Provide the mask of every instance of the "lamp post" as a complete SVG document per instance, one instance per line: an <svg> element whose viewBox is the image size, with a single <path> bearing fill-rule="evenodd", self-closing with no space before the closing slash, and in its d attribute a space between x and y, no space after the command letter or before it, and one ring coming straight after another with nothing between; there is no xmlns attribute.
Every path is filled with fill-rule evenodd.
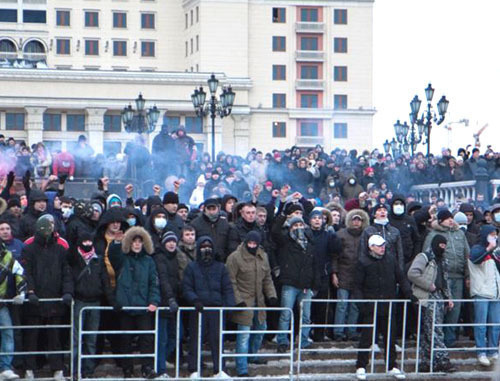
<svg viewBox="0 0 500 381"><path fill-rule="evenodd" d="M202 87L196 88L191 96L191 99L197 116L202 117L209 115L211 119L212 161L215 161L215 119L218 114L222 118L230 115L233 107L235 96L231 86L223 87L218 101L216 95L219 82L213 73L211 75L207 82L210 93L210 99L206 102L206 94Z"/></svg>
<svg viewBox="0 0 500 381"><path fill-rule="evenodd" d="M136 133L141 134L145 132L149 134L154 131L160 114L160 112L155 105L146 110L145 107L146 101L141 94L135 99L136 109L135 111L130 104L122 110L121 117L127 133Z"/></svg>
<svg viewBox="0 0 500 381"><path fill-rule="evenodd" d="M394 128L396 136L397 141L402 145L404 151L407 152L411 151L412 156L413 156L418 144L421 143L423 137L422 133L422 129L419 125L418 131L415 127L415 123L412 118L410 113L411 127L407 124L406 120L403 125L399 120L394 124Z"/></svg>
<svg viewBox="0 0 500 381"><path fill-rule="evenodd" d="M413 130L415 123L418 127L420 138L424 135L426 136L427 152L427 157L429 157L430 153L432 123L435 122L438 126L445 120L445 116L449 103L444 94L437 103L437 113L433 108L432 101L435 90L430 83L425 90L425 94L427 103L427 109L423 111L422 115L419 118L418 114L422 103L416 94L410 103L411 112L410 115L410 120L412 124L412 130Z"/></svg>

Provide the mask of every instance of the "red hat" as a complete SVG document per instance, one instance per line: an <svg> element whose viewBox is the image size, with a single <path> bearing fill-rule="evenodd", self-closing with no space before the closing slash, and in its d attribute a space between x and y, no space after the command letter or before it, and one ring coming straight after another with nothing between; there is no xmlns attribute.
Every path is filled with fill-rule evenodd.
<svg viewBox="0 0 500 381"><path fill-rule="evenodd" d="M268 181L265 182L265 186L271 186L274 184L272 182L268 180Z"/></svg>
<svg viewBox="0 0 500 381"><path fill-rule="evenodd" d="M281 158L281 154L279 152L275 152L274 155L275 160L277 158Z"/></svg>

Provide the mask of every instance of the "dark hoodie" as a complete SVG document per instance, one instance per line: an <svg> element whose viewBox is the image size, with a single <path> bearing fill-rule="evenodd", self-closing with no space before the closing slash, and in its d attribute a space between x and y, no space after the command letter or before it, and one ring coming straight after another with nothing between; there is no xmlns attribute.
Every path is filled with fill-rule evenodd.
<svg viewBox="0 0 500 381"><path fill-rule="evenodd" d="M34 189L30 191L29 203L27 209L25 213L20 220L20 235L19 239L23 241L30 237L34 235L35 231L35 226L36 222L41 215L47 213L47 211L42 212L34 210L34 203L37 201L48 201L48 197L40 190Z"/></svg>
<svg viewBox="0 0 500 381"><path fill-rule="evenodd" d="M480 230L479 237L479 243L475 245L471 248L470 257L470 261L475 264L479 264L483 262L483 261L488 255L492 253L491 250L489 253L486 249L489 244L487 240L488 235L497 230L495 226L489 225L483 225ZM500 264L497 260L496 264L500 272Z"/></svg>
<svg viewBox="0 0 500 381"><path fill-rule="evenodd" d="M158 250L161 248L161 238L163 234L167 231L171 230L170 228L169 230L168 212L162 207L158 208L155 208L150 215L147 221L146 220L145 228L150 235L156 252ZM167 225L160 232L154 225L154 221L156 217L160 212L164 214L167 221Z"/></svg>
<svg viewBox="0 0 500 381"><path fill-rule="evenodd" d="M390 203L391 209L389 213L389 220L392 226L398 229L400 233L402 241L405 266L405 271L408 269L415 256L420 252L418 245L414 244L420 241L418 230L415 219L407 214L407 207L404 196L400 195L394 195L394 196ZM403 215L398 215L394 214L393 207L395 201L401 201L403 204L405 209Z"/></svg>

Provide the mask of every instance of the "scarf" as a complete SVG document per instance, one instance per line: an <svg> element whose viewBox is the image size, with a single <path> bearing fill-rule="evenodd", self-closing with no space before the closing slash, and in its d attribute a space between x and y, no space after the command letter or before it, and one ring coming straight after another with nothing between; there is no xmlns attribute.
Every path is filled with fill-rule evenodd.
<svg viewBox="0 0 500 381"><path fill-rule="evenodd" d="M77 247L77 250L79 254L80 254L87 264L95 255L95 250L93 247L91 251L87 252L83 251L80 247Z"/></svg>

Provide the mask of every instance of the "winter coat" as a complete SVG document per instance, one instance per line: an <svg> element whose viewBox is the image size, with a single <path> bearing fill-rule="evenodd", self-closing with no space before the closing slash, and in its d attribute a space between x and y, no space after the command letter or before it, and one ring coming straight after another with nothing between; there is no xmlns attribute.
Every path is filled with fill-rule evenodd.
<svg viewBox="0 0 500 381"><path fill-rule="evenodd" d="M254 255L248 252L243 242L228 258L226 265L232 283L236 304L243 302L249 307L266 307L265 298L269 299L278 297L272 280L270 267L267 255L262 248L258 248L257 253ZM236 324L248 326L252 326L254 311L249 310L247 311L237 311L233 312L232 321ZM266 321L266 311L258 311L258 318L260 323Z"/></svg>
<svg viewBox="0 0 500 381"><path fill-rule="evenodd" d="M168 212L162 207L156 207L151 213L147 221L146 220L145 228L149 233L152 240L155 252L162 247L161 242L161 238L164 233L171 230L169 224L168 216ZM158 230L154 225L154 221L156 217L159 213L163 213L167 221L167 225L162 230Z"/></svg>
<svg viewBox="0 0 500 381"><path fill-rule="evenodd" d="M54 236L50 237L48 241L44 241L40 236L36 235L33 243L24 247L21 262L24 267L28 293L32 292L41 299L44 298L60 298L65 294L73 294L73 281L70 267L67 260L67 251L62 246L58 244ZM60 302L41 302L39 306L35 306L28 304L26 310L26 315L49 317L63 316L65 312L65 306Z"/></svg>
<svg viewBox="0 0 500 381"><path fill-rule="evenodd" d="M332 266L332 260L340 251L340 241L334 231L327 230L324 227L319 230L311 230L312 242L314 245L314 252L315 274L320 277L317 281L318 286L318 290L328 290L331 284Z"/></svg>
<svg viewBox="0 0 500 381"><path fill-rule="evenodd" d="M5 250L0 253L0 299L6 299L12 296L21 294L27 292L27 284L23 268L20 264L14 257L11 251ZM12 286L8 283L13 283ZM14 290L10 290L11 287Z"/></svg>
<svg viewBox="0 0 500 381"><path fill-rule="evenodd" d="M156 267L158 275L160 287L161 301L161 306L169 307L169 300L172 299L179 300L180 294L180 284L178 256L178 249L172 253L163 248L156 251L153 257Z"/></svg>
<svg viewBox="0 0 500 381"><path fill-rule="evenodd" d="M197 302L201 302L204 306L221 307L230 307L235 306L234 293L231 281L227 270L223 263L214 260L207 264L203 263L198 248L197 250L197 258L186 267L182 284L182 288L184 300L190 305L194 305Z"/></svg>
<svg viewBox="0 0 500 381"><path fill-rule="evenodd" d="M459 229L458 225L455 222L451 229L448 229L439 224L437 221L433 221L431 225L432 229L427 236L423 247L425 252L428 250L434 237L438 234L442 235L447 239L447 243L444 256L447 260L449 277L453 279L462 278L469 278L469 270L467 260L470 254L470 249L465 235L463 231Z"/></svg>
<svg viewBox="0 0 500 381"><path fill-rule="evenodd" d="M490 233L496 230L494 226L486 225L481 228L479 243L473 246L471 250L470 257L468 264L470 275L470 293L472 298L476 296L489 299L500 299L500 249L496 248L490 251L485 250L488 245L487 238Z"/></svg>
<svg viewBox="0 0 500 381"><path fill-rule="evenodd" d="M82 233L92 234L94 231L91 221L86 218L82 216L72 215L68 221L66 228L66 238L70 246L76 246L78 239Z"/></svg>
<svg viewBox="0 0 500 381"><path fill-rule="evenodd" d="M175 233L178 239L181 239L182 235L181 231L184 226L184 222L180 216L175 213L171 214L167 212L167 224L166 231L171 231Z"/></svg>
<svg viewBox="0 0 500 381"><path fill-rule="evenodd" d="M178 244L177 260L178 262L179 276L180 284L182 281L185 269L188 265L188 264L196 259L196 247L194 243L192 248L187 246L181 240Z"/></svg>
<svg viewBox="0 0 500 381"><path fill-rule="evenodd" d="M353 185L351 185L348 181L351 179L355 179L354 175L349 177L348 177L346 182L343 186L342 189L342 195L345 200L348 200L359 197L357 196L364 191L363 187L357 182Z"/></svg>
<svg viewBox="0 0 500 381"><path fill-rule="evenodd" d="M37 201L48 200L47 196L42 191L34 189L35 190L31 190L27 210L21 217L19 224L20 230L20 236L16 237L23 241L30 237L34 235L35 231L35 226L36 222L41 215L48 212L41 212L34 209L34 203Z"/></svg>
<svg viewBox="0 0 500 381"><path fill-rule="evenodd" d="M266 239L266 235L262 228L255 222L251 223L246 222L243 218L239 217L235 223L230 224L231 228L229 232L228 241L228 249L230 253L234 252L238 247L245 239L246 235L251 231L258 231L261 235L261 242L264 242Z"/></svg>
<svg viewBox="0 0 500 381"><path fill-rule="evenodd" d="M205 214L202 214L194 219L191 224L196 229L196 237L209 236L213 240L216 253L216 259L224 262L230 253L229 246L229 236L231 228L227 220L219 217L215 222L211 222Z"/></svg>
<svg viewBox="0 0 500 381"><path fill-rule="evenodd" d="M74 158L72 154L68 152L62 152L54 157L53 164L53 170L52 168L53 175L57 176L60 174L64 174L69 176L73 176L75 171L75 165Z"/></svg>
<svg viewBox="0 0 500 381"><path fill-rule="evenodd" d="M360 244L359 248L360 252L359 256L368 255L369 248L368 247L368 241L371 236L376 234L382 236L386 241L386 247L385 256L389 255L395 257L403 272L404 266L404 258L401 235L400 236L399 230L389 224L385 225L382 225L374 223L364 230L361 236Z"/></svg>
<svg viewBox="0 0 500 381"><path fill-rule="evenodd" d="M151 256L154 252L152 240L146 230L141 227L132 227L126 231L121 244L113 243L109 250L109 258L117 274L116 293L116 303L121 306L137 306L146 307L151 304L156 306L160 305L161 297L158 276L155 263ZM131 249L132 242L135 236L140 236L143 241L143 247L141 253L134 253ZM125 311L130 315L143 315L147 313L145 310Z"/></svg>
<svg viewBox="0 0 500 381"><path fill-rule="evenodd" d="M363 231L369 224L369 217L367 213L360 209L354 209L349 211L346 217L346 228L340 230L337 234L337 236L340 241L341 250L333 256L332 263L332 272L337 274L340 288L352 291L354 288L354 279L356 267L358 262L360 238ZM359 214L362 218L362 225L360 229L354 229L352 225L352 217Z"/></svg>

